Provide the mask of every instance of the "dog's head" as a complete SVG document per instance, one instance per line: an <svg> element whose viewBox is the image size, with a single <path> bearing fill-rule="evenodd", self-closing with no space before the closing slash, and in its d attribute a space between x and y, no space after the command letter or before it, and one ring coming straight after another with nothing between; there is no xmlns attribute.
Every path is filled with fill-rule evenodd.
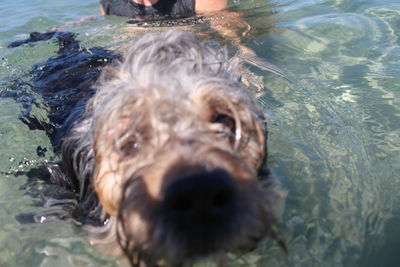
<svg viewBox="0 0 400 267"><path fill-rule="evenodd" d="M243 251L252 248L258 240L269 234L272 226L276 220L275 204L282 197L274 190L262 189L257 178L265 157L266 145L266 131L262 114L240 83L241 67L238 58L228 58L226 49L216 49L191 34L172 31L160 35L152 34L146 35L137 41L128 52L124 61L110 73L104 76L97 92L90 104L94 117L92 125L96 166L93 182L103 208L117 223L117 235L125 251L134 251L154 259L163 259L171 263L180 263L228 251Z"/></svg>

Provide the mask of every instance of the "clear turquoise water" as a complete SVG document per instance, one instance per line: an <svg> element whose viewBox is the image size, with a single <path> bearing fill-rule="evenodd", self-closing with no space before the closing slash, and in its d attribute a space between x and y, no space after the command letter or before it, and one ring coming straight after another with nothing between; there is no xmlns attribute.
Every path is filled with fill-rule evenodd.
<svg viewBox="0 0 400 267"><path fill-rule="evenodd" d="M266 91L259 96L259 102L265 109L270 131L268 163L274 175L288 195L285 212L282 218L282 230L289 247L289 253L285 254L269 242L264 243L253 253L232 261L231 266L400 266L400 17L400 4L398 0L277 0L271 1L257 0L236 1L236 8L244 12L254 31L244 40L261 57L279 66L287 72L293 84L254 68L257 75L263 75ZM51 148L48 139L42 132L30 130L17 119L22 107L11 99L0 99L0 266L115 266L115 259L102 256L87 243L70 223L19 224L14 217L23 212L42 209L34 203L40 198L30 196L27 188L21 188L28 179L23 175L12 175L19 170L26 170L44 160L36 155L36 146ZM42 61L55 54L56 45L51 41L13 49L5 48L10 41L25 38L30 31L42 31L98 12L97 0L76 1L46 0L0 0L0 79L4 81L11 77L19 77L35 63ZM130 37L123 33L124 20L116 18L101 18L81 25L69 26L67 30L78 32L83 46L89 47L99 45L116 47ZM53 156L48 152L45 159Z"/></svg>

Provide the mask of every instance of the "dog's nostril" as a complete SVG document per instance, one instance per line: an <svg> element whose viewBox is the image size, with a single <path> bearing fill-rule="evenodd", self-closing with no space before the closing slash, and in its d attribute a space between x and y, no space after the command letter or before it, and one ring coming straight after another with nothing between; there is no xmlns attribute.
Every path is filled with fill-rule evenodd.
<svg viewBox="0 0 400 267"><path fill-rule="evenodd" d="M190 197L186 196L175 196L169 200L169 204L172 210L178 212L183 212L190 211L193 207L192 201L191 201Z"/></svg>
<svg viewBox="0 0 400 267"><path fill-rule="evenodd" d="M215 194L212 200L212 205L217 208L220 207L221 207L229 203L233 197L233 192L230 190L221 190Z"/></svg>

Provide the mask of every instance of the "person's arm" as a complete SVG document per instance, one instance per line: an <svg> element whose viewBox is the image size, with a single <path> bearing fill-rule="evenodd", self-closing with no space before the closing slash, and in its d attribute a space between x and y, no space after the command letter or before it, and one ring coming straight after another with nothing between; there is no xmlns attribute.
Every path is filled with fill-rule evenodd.
<svg viewBox="0 0 400 267"><path fill-rule="evenodd" d="M198 14L203 14L212 12L219 11L227 7L228 0L195 0L195 12Z"/></svg>
<svg viewBox="0 0 400 267"><path fill-rule="evenodd" d="M237 55L244 61L263 70L268 71L277 75L289 81L284 72L278 67L258 57L255 51L243 43L243 38L249 35L251 31L251 25L247 23L243 16L242 12L236 12L226 10L217 13L222 16L223 19L211 20L211 27L217 31L218 31L220 35L231 42L238 50ZM247 78L251 78L253 84L254 86L254 78L258 78L254 74L253 77L244 77ZM260 84L263 88L262 82ZM260 87L257 84L256 87Z"/></svg>
<svg viewBox="0 0 400 267"><path fill-rule="evenodd" d="M101 16L105 16L106 14L104 9L102 5L100 3L100 14Z"/></svg>

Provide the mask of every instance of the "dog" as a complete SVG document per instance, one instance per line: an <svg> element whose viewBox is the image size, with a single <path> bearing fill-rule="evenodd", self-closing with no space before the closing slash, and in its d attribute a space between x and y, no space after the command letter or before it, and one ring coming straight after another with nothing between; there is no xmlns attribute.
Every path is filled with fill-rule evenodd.
<svg viewBox="0 0 400 267"><path fill-rule="evenodd" d="M74 214L86 224L90 241L101 250L113 255L124 254L132 266L187 266L205 258L220 259L225 252L244 253L254 248L261 239L270 236L286 249L276 229L278 219L284 195L273 186L263 187L259 180L260 176L269 179L264 167L267 149L267 132L264 117L251 95L241 83L242 75L246 70L238 57L229 58L227 49L214 47L190 33L173 30L162 33L148 33L132 44L122 59L113 55L105 54L115 62L103 68L100 78L87 72L90 81L84 84L75 82L81 93L68 106L70 110L61 117L58 128L48 132L62 153L58 171L49 171L53 183L67 187L77 194L79 203ZM58 41L64 45L61 52L69 48L77 49L76 45L63 37ZM61 76L76 77L69 72L62 71Z"/></svg>

